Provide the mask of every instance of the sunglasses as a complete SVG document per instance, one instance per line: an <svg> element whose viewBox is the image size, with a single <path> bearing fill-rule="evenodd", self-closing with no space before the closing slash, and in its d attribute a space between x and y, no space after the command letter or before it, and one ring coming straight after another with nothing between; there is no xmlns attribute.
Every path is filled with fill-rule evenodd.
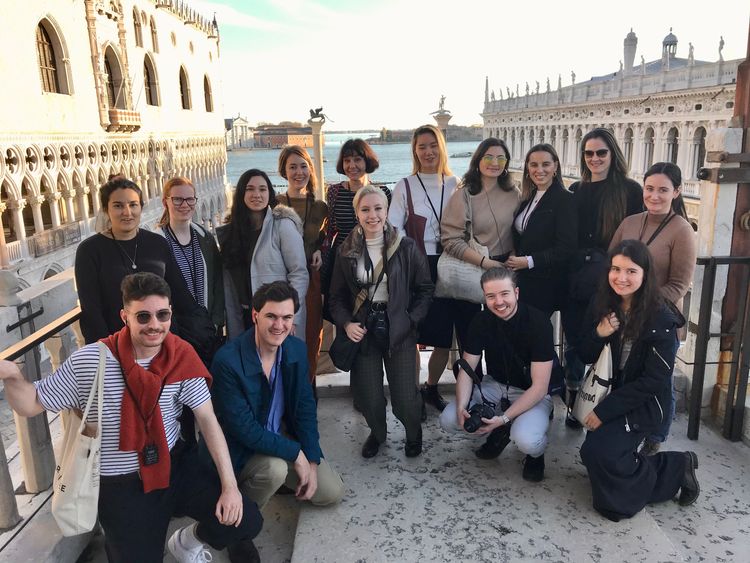
<svg viewBox="0 0 750 563"><path fill-rule="evenodd" d="M597 157L602 158L606 156L609 152L609 149L599 149L595 151L591 150L584 150L584 156L587 158L593 158L595 154Z"/></svg>
<svg viewBox="0 0 750 563"><path fill-rule="evenodd" d="M185 198L181 197L171 197L169 198L176 207L180 207L183 203L187 203L189 207L195 206L198 199L197 197L189 197Z"/></svg>
<svg viewBox="0 0 750 563"><path fill-rule="evenodd" d="M496 156L490 155L486 155L482 157L482 160L486 163L490 164L496 161L500 164L507 162L507 158L504 156L500 155Z"/></svg>
<svg viewBox="0 0 750 563"><path fill-rule="evenodd" d="M140 311L135 314L136 321L141 325L147 325L151 320L154 315L159 322L168 322L171 318L173 312L169 309L162 309L153 314L150 312L144 311Z"/></svg>

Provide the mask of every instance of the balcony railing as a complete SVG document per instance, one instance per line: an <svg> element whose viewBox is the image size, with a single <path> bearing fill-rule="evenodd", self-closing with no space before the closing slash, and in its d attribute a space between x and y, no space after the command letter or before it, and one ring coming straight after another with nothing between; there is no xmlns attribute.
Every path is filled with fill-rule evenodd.
<svg viewBox="0 0 750 563"><path fill-rule="evenodd" d="M135 111L127 110L116 108L111 108L109 111L109 119L110 123L106 130L110 132L130 132L137 131L141 126L141 116L139 112Z"/></svg>

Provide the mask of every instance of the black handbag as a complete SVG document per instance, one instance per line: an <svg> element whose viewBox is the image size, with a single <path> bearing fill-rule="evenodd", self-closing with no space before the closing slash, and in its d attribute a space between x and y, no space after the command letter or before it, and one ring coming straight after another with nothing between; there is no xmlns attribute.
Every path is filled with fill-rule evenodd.
<svg viewBox="0 0 750 563"><path fill-rule="evenodd" d="M355 342L348 337L346 331L337 327L336 335L329 348L329 355L335 367L343 371L351 371L352 366L360 347L362 340ZM351 317L356 318L361 307L366 300L368 301L367 312L364 316L364 319L369 320L372 302L367 299L368 291L368 288L362 288L357 295ZM381 268L375 288L374 294L383 278L385 267Z"/></svg>

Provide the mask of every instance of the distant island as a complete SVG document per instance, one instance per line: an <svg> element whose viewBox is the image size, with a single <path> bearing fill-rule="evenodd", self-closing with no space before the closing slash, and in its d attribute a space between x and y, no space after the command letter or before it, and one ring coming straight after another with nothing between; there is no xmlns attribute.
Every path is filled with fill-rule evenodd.
<svg viewBox="0 0 750 563"><path fill-rule="evenodd" d="M483 137L483 128L479 125L466 126L454 125L449 125L447 129L446 136L446 141L481 141ZM407 143L411 142L413 129L404 129L394 130L383 128L380 132L379 136L368 138L367 142L374 144Z"/></svg>

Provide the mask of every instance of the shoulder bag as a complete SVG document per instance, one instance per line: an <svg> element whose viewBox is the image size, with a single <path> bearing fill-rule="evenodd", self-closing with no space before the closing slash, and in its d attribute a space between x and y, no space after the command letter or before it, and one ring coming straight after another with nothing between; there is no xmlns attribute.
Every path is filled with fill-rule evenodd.
<svg viewBox="0 0 750 563"><path fill-rule="evenodd" d="M589 366L577 394L572 414L579 422L583 422L588 415L610 392L612 380L612 357L610 345L606 344L603 348L596 362Z"/></svg>
<svg viewBox="0 0 750 563"><path fill-rule="evenodd" d="M102 422L104 377L107 351L105 344L98 342L99 362L82 418L74 409L68 410L62 447L54 478L51 511L63 535L67 537L82 534L92 530L97 522L100 476L100 455ZM92 438L85 431L87 418L95 396L97 396L97 418L95 434Z"/></svg>
<svg viewBox="0 0 750 563"><path fill-rule="evenodd" d="M439 258L437 266L437 279L434 297L458 299L480 304L484 302L484 297L480 283L480 279L484 270L480 267L455 257L444 251ZM489 257L489 252L487 247L479 244L473 237L473 221L471 204L467 188L463 188L464 198L468 216L469 229L468 230L468 246L484 257Z"/></svg>
<svg viewBox="0 0 750 563"><path fill-rule="evenodd" d="M404 178L405 188L407 197L408 215L404 227L404 231L407 236L415 241L417 247L422 253L426 255L426 251L424 241L424 235L428 218L415 214L411 192L409 183L407 178Z"/></svg>
<svg viewBox="0 0 750 563"><path fill-rule="evenodd" d="M357 342L352 341L348 336L344 328L336 327L336 335L329 348L328 354L335 367L342 371L351 371L354 360L361 344L361 340ZM368 300L367 312L363 317L366 322L369 316L372 302L367 299L368 295L368 287L363 287L356 296L351 318L356 319L362 305ZM381 266L373 294L373 296L384 276L385 266L382 261L375 267ZM365 247L364 252L368 252Z"/></svg>

